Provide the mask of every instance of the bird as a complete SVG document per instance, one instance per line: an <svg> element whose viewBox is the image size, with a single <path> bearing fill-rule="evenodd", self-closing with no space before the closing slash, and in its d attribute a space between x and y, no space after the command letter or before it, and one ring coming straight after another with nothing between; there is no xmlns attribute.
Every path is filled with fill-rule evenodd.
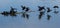
<svg viewBox="0 0 60 28"><path fill-rule="evenodd" d="M47 15L47 20L50 20L51 16L49 15Z"/></svg>
<svg viewBox="0 0 60 28"><path fill-rule="evenodd" d="M18 12L13 10L16 10L12 7L11 6L10 12L10 16L16 16L16 12Z"/></svg>
<svg viewBox="0 0 60 28"><path fill-rule="evenodd" d="M22 10L25 10L27 8L25 6L21 5Z"/></svg>
<svg viewBox="0 0 60 28"><path fill-rule="evenodd" d="M47 7L47 11L48 13L52 11L49 7Z"/></svg>
<svg viewBox="0 0 60 28"><path fill-rule="evenodd" d="M28 12L30 10L28 6L25 11Z"/></svg>
<svg viewBox="0 0 60 28"><path fill-rule="evenodd" d="M60 12L55 10L57 9L55 9L54 13L56 14ZM53 8L59 8L59 6L54 6Z"/></svg>
<svg viewBox="0 0 60 28"><path fill-rule="evenodd" d="M9 12L5 11L4 10L1 14L5 16L8 16L9 14Z"/></svg>
<svg viewBox="0 0 60 28"><path fill-rule="evenodd" d="M37 11L40 11L45 10L44 6L40 7L41 6L38 6L39 10Z"/></svg>
<svg viewBox="0 0 60 28"><path fill-rule="evenodd" d="M53 8L60 8L58 6L54 6Z"/></svg>

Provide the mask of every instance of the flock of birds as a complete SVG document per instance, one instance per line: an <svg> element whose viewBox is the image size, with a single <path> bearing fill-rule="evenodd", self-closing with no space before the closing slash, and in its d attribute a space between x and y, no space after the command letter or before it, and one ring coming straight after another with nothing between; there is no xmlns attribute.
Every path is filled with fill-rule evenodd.
<svg viewBox="0 0 60 28"><path fill-rule="evenodd" d="M1 13L0 14L5 15L3 16L8 16L8 15L12 16L16 16L16 14L22 14L22 17L29 19L29 14L26 13L29 12L36 12L34 11L28 11L30 10L29 7L24 6L22 5L21 7L23 11L24 12L22 12L13 11L17 9L13 8L12 6L9 12L5 11L4 11ZM38 18L41 19L44 14L46 10L44 6L40 7L42 6L38 6L39 10L38 8L39 14ZM47 9L47 13L51 12L52 11L48 6ZM48 14L47 15L47 21L48 19L49 21L51 16ZM58 6L54 6L53 8L60 8ZM58 14L57 13L59 12L55 10L54 13ZM43 12L43 10L44 10L44 11Z"/></svg>

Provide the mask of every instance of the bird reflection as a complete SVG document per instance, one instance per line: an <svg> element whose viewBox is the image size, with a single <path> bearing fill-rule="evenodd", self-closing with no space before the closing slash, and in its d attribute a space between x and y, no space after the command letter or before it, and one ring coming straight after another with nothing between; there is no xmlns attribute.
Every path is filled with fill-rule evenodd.
<svg viewBox="0 0 60 28"><path fill-rule="evenodd" d="M22 15L23 18L25 18L29 19L29 15L24 12Z"/></svg>
<svg viewBox="0 0 60 28"><path fill-rule="evenodd" d="M24 12L22 15L23 19L24 18L26 17Z"/></svg>
<svg viewBox="0 0 60 28"><path fill-rule="evenodd" d="M58 11L54 11L55 14L58 14L60 12Z"/></svg>
<svg viewBox="0 0 60 28"><path fill-rule="evenodd" d="M41 19L45 12L40 12L39 17L39 19Z"/></svg>
<svg viewBox="0 0 60 28"><path fill-rule="evenodd" d="M29 15L27 14L26 13L26 18L29 19Z"/></svg>
<svg viewBox="0 0 60 28"><path fill-rule="evenodd" d="M51 16L49 15L47 15L47 20L50 20Z"/></svg>

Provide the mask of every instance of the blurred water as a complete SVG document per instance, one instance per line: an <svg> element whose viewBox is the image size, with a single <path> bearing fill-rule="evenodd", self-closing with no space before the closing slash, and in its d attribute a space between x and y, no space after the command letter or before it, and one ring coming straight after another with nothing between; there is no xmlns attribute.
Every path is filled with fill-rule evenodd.
<svg viewBox="0 0 60 28"><path fill-rule="evenodd" d="M18 9L16 10L19 12L23 11L21 10L21 8L22 10L21 5L24 5L30 8L31 10L36 11L38 10L38 7L36 6L41 6L50 7L51 9L52 11L53 9L53 11L49 13L52 17L51 18L48 22L47 17L46 15L48 14L46 12L45 14L41 20L38 19L38 16L39 12L37 12L29 13L30 17L29 16L29 20L25 18L21 17L21 15L19 13L18 16L14 17L8 16L4 16L0 14L0 28L60 28L59 25L60 27L60 21L59 23L60 19L58 18L60 18L60 1L59 3L60 0L0 0L0 12L7 11L9 11L11 6ZM58 5L59 7L57 10L59 11L59 13L58 14L54 14L53 12L54 10L53 6L55 5Z"/></svg>

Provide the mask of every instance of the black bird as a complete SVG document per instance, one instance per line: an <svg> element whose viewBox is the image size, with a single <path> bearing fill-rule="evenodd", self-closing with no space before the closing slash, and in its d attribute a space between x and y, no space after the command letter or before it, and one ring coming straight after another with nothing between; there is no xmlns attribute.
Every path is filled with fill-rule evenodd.
<svg viewBox="0 0 60 28"><path fill-rule="evenodd" d="M7 16L9 15L9 12L5 11L1 13L2 15Z"/></svg>
<svg viewBox="0 0 60 28"><path fill-rule="evenodd" d="M47 15L47 20L50 20L51 16L49 15Z"/></svg>
<svg viewBox="0 0 60 28"><path fill-rule="evenodd" d="M51 11L49 7L47 8L48 10L47 11L48 13L52 11L52 9Z"/></svg>
<svg viewBox="0 0 60 28"><path fill-rule="evenodd" d="M38 6L39 10L37 11L40 11L45 10L44 6L42 7Z"/></svg>
<svg viewBox="0 0 60 28"><path fill-rule="evenodd" d="M58 6L54 6L53 8L60 8Z"/></svg>
<svg viewBox="0 0 60 28"><path fill-rule="evenodd" d="M14 11L15 9L11 7L10 14L12 16L16 16L16 12L18 11Z"/></svg>
<svg viewBox="0 0 60 28"><path fill-rule="evenodd" d="M30 10L28 6L25 11L28 12Z"/></svg>
<svg viewBox="0 0 60 28"><path fill-rule="evenodd" d="M23 11L24 10L27 8L25 6L21 6Z"/></svg>
<svg viewBox="0 0 60 28"><path fill-rule="evenodd" d="M40 20L44 14L44 12L40 12L39 17Z"/></svg>

